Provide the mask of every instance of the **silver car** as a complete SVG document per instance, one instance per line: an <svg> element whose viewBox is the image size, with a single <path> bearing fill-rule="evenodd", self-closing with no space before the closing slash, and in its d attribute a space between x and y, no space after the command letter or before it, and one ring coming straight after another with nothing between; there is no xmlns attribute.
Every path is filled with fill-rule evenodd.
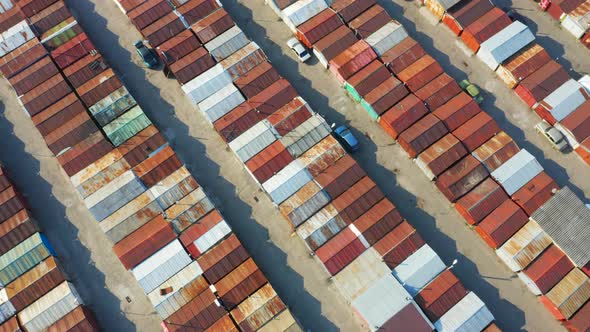
<svg viewBox="0 0 590 332"><path fill-rule="evenodd" d="M558 130L545 121L542 121L535 126L536 131L546 137L551 144L553 148L559 151L563 151L568 145L567 141L565 139L563 134Z"/></svg>
<svg viewBox="0 0 590 332"><path fill-rule="evenodd" d="M292 38L287 41L287 45L297 56L300 62L306 62L309 58L310 60L311 56L308 50L295 38Z"/></svg>

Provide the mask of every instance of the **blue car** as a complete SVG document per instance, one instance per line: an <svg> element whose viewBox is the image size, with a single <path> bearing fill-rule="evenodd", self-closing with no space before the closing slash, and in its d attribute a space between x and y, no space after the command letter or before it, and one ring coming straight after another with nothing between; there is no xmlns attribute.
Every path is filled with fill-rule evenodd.
<svg viewBox="0 0 590 332"><path fill-rule="evenodd" d="M348 152L356 152L359 148L359 142L349 128L343 125L336 128L333 132L334 137L341 143ZM334 123L331 127L335 127Z"/></svg>
<svg viewBox="0 0 590 332"><path fill-rule="evenodd" d="M154 51L150 49L143 44L143 41L139 40L141 41L137 41L134 45L138 54L142 59L144 63L149 69L153 69L157 67L159 63L158 57L157 56Z"/></svg>

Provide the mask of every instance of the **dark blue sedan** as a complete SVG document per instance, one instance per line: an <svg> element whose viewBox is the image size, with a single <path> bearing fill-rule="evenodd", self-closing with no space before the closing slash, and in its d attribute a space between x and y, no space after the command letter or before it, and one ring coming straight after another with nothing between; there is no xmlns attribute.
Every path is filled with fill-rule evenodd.
<svg viewBox="0 0 590 332"><path fill-rule="evenodd" d="M334 137L341 143L348 152L356 152L359 148L359 143L357 139L347 126L341 125L336 128L333 132Z"/></svg>
<svg viewBox="0 0 590 332"><path fill-rule="evenodd" d="M158 57L157 56L154 51L145 46L141 40L137 41L134 45L136 49L137 52L142 59L144 63L149 69L153 69L157 67L159 63Z"/></svg>

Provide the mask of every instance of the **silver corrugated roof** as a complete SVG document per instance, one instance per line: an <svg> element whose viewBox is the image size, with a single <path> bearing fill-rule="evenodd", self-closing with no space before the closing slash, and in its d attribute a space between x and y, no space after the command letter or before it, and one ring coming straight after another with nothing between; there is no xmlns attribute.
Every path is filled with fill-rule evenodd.
<svg viewBox="0 0 590 332"><path fill-rule="evenodd" d="M525 185L543 170L543 168L533 155L526 150L522 149L507 161L492 172L491 175L506 191L509 195L513 194Z"/></svg>
<svg viewBox="0 0 590 332"><path fill-rule="evenodd" d="M511 56L513 55L530 43L535 39L534 35L526 25L518 21L514 21L514 22L497 33L482 43L477 55L481 60L493 70Z"/></svg>
<svg viewBox="0 0 590 332"><path fill-rule="evenodd" d="M564 187L546 203L532 214L531 218L539 224L544 230L567 255L575 262L577 266L585 266L590 260L590 210L568 187Z"/></svg>
<svg viewBox="0 0 590 332"><path fill-rule="evenodd" d="M352 302L353 307L359 312L368 323L371 330L376 331L380 329L382 325L386 323L388 319L392 317L409 303L413 301L412 297L392 275L388 274L377 281L368 289Z"/></svg>

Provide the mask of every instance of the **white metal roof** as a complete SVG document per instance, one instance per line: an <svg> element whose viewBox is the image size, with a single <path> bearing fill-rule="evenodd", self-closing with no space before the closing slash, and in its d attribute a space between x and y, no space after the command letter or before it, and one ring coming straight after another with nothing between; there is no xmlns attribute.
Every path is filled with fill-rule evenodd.
<svg viewBox="0 0 590 332"><path fill-rule="evenodd" d="M35 36L27 22L24 20L19 22L0 34L0 57L5 55L16 49L27 41L35 37Z"/></svg>
<svg viewBox="0 0 590 332"><path fill-rule="evenodd" d="M579 82L573 79L570 79L563 84L544 99L542 103L550 108L549 111L551 114L558 122L562 120L575 110L587 100L586 96L579 90L585 88Z"/></svg>
<svg viewBox="0 0 590 332"><path fill-rule="evenodd" d="M328 7L324 0L300 0L284 9L282 12L283 19L290 21L295 27L300 25L307 21Z"/></svg>
<svg viewBox="0 0 590 332"><path fill-rule="evenodd" d="M534 41L535 37L526 25L518 21L514 21L514 22L482 43L478 52L476 55L494 71L501 63L533 41Z"/></svg>
<svg viewBox="0 0 590 332"><path fill-rule="evenodd" d="M193 261L183 269L159 286L159 287L148 294L148 297L153 305L156 306L179 291L180 289L188 284L203 273L202 269L197 261ZM162 295L159 289L169 288L167 287L172 287L172 292Z"/></svg>
<svg viewBox="0 0 590 332"><path fill-rule="evenodd" d="M184 250L179 240L177 238L159 250L148 258L131 270L136 279L139 280L146 276L154 270L160 265L164 262L172 257L179 252Z"/></svg>
<svg viewBox="0 0 590 332"><path fill-rule="evenodd" d="M405 288L412 296L416 295L419 291L446 268L445 264L429 245L425 244L401 263L393 270L393 274L402 284Z"/></svg>
<svg viewBox="0 0 590 332"><path fill-rule="evenodd" d="M474 292L470 292L447 312L434 324L437 331L442 332L466 332L481 331L493 321L494 317L478 296Z"/></svg>
<svg viewBox="0 0 590 332"><path fill-rule="evenodd" d="M367 322L372 330L376 331L393 316L402 309L409 303L414 301L408 292L402 286L390 273L375 282L364 292L355 299L352 303L353 307L358 311Z"/></svg>
<svg viewBox="0 0 590 332"><path fill-rule="evenodd" d="M314 179L302 163L298 160L294 160L272 177L262 184L264 189L271 197L274 203L279 204L297 191L304 185Z"/></svg>
<svg viewBox="0 0 590 332"><path fill-rule="evenodd" d="M492 172L491 175L506 191L510 195L514 194L517 191L543 170L543 168L533 155L523 148L516 154L503 164Z"/></svg>
<svg viewBox="0 0 590 332"><path fill-rule="evenodd" d="M366 38L366 42L370 45L379 56L383 55L387 51L394 47L407 37L409 37L405 29L399 22L395 21L391 21L376 31Z"/></svg>
<svg viewBox="0 0 590 332"><path fill-rule="evenodd" d="M198 103L198 108L207 118L212 123L223 116L245 101L245 99L239 90L234 85L230 83L202 101Z"/></svg>
<svg viewBox="0 0 590 332"><path fill-rule="evenodd" d="M232 79L229 73L224 69L220 63L219 63L214 66L182 86L182 89L186 95L190 98L194 105L195 105L220 89L232 83Z"/></svg>
<svg viewBox="0 0 590 332"><path fill-rule="evenodd" d="M109 182L89 196L84 199L85 205L89 208L91 208L97 204L105 198L136 178L135 173L131 170L129 170L124 173Z"/></svg>
<svg viewBox="0 0 590 332"><path fill-rule="evenodd" d="M344 297L351 302L366 291L378 280L392 272L383 261L381 256L375 249L371 247L364 252L352 262L339 272L333 278L336 286Z"/></svg>
<svg viewBox="0 0 590 332"><path fill-rule="evenodd" d="M590 75L583 75L578 81L586 90L589 94L590 92Z"/></svg>

